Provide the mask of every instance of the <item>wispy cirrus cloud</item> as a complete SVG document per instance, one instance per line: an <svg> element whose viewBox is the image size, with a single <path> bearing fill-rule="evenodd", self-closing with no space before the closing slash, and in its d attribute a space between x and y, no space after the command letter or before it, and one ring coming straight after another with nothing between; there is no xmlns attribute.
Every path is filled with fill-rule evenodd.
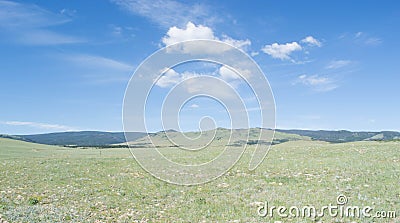
<svg viewBox="0 0 400 223"><path fill-rule="evenodd" d="M95 55L79 54L74 54L70 55L64 56L65 59L69 61L74 62L75 64L89 68L108 69L114 70L117 71L129 72L133 71L134 67L131 65L117 60L104 57Z"/></svg>
<svg viewBox="0 0 400 223"><path fill-rule="evenodd" d="M112 0L110 1L131 13L137 15L144 17L161 26L165 28L173 26L180 26L185 24L190 21L203 24L211 24L220 19L212 12L211 8L206 5L201 3L189 4L172 0L156 0L152 1L142 0Z"/></svg>
<svg viewBox="0 0 400 223"><path fill-rule="evenodd" d="M77 129L69 126L56 124L43 123L39 122L15 121L2 121L4 122L0 122L0 124L4 125L15 126L19 126L30 127L44 130L63 131L72 131Z"/></svg>
<svg viewBox="0 0 400 223"><path fill-rule="evenodd" d="M366 44L364 45L374 46L379 45L383 42L381 38L376 37L372 36L367 33L361 31L354 34L354 40L355 38L356 42Z"/></svg>
<svg viewBox="0 0 400 223"><path fill-rule="evenodd" d="M328 69L336 69L344 67L349 65L353 62L350 60L333 60L331 61L327 64L325 68Z"/></svg>
<svg viewBox="0 0 400 223"><path fill-rule="evenodd" d="M355 43L367 46L377 46L382 44L383 43L383 39L375 36L373 36L370 34L365 32L359 31L360 32L346 33L341 34L338 38L342 40L349 40L354 42Z"/></svg>
<svg viewBox="0 0 400 223"><path fill-rule="evenodd" d="M30 30L27 32L17 34L18 36L15 40L21 43L29 45L53 45L68 44L72 44L84 42L84 40L79 38L74 37L46 30L39 30L35 29L37 30Z"/></svg>
<svg viewBox="0 0 400 223"><path fill-rule="evenodd" d="M97 83L102 84L118 82L124 82L128 81L135 67L133 65L117 60L109 58L96 55L80 54L70 54L66 55L62 55L60 59L70 63L74 66L78 68L79 74L87 78L92 83Z"/></svg>
<svg viewBox="0 0 400 223"><path fill-rule="evenodd" d="M4 36L12 41L29 45L52 45L65 44L80 43L85 41L84 39L64 34L59 33L49 30L49 27L58 26L71 21L71 19L63 14L53 13L33 4L27 4L9 1L0 0L0 31Z"/></svg>

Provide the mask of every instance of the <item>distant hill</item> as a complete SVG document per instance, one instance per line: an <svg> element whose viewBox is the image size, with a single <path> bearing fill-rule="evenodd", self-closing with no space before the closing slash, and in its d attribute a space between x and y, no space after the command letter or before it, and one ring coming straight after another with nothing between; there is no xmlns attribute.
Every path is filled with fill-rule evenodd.
<svg viewBox="0 0 400 223"><path fill-rule="evenodd" d="M381 141L396 140L400 139L400 133L391 131L373 132L353 132L344 130L336 131L332 131L320 130L316 131L312 130L283 130L279 129L278 132L281 132L295 134L302 136L306 136L311 137L312 140L316 140L329 142L334 143L348 142L359 141L371 141L369 140Z"/></svg>
<svg viewBox="0 0 400 223"><path fill-rule="evenodd" d="M124 143L126 140L123 132L110 132L88 131L82 131L80 132L72 132L50 133L46 134L24 135L17 135L15 139L19 139L25 141L38 143L42 144L53 145L65 145L88 146L100 146L120 143ZM135 132L130 133L130 138L139 138L143 137L147 133Z"/></svg>
<svg viewBox="0 0 400 223"><path fill-rule="evenodd" d="M86 146L124 145L126 140L123 132L111 132L89 131L81 131L79 132L68 132L41 134L29 135L0 135L0 138L5 138L50 145L63 145ZM354 132L342 130L340 131L332 131L320 130L316 131L312 130L287 130L277 129L275 132L275 136L273 144L282 143L287 141L302 140L315 140L336 143L359 141L379 141L400 140L400 132L389 131L375 132ZM144 146L145 140L143 137L147 135L147 133L139 132L132 132L129 138L133 141L128 144L140 146ZM263 138L256 142L260 128L251 128L249 137L250 143L263 143ZM161 132L155 133L151 133L152 140L158 141L162 144L165 139L165 132ZM229 136L231 130L220 128L216 138L221 139ZM238 129L233 131L240 135L247 134L247 129ZM199 134L195 132L185 133L192 137L193 137ZM179 133L173 130L166 131L173 135ZM234 143L244 143L232 141Z"/></svg>
<svg viewBox="0 0 400 223"><path fill-rule="evenodd" d="M0 134L0 138L7 139L11 139L23 141L27 141L29 140L24 140L24 139L18 136L4 134Z"/></svg>
<svg viewBox="0 0 400 223"><path fill-rule="evenodd" d="M268 133L272 134L271 130L263 129L264 134L259 139L261 128L241 129L236 129L232 131L230 129L218 128L215 132L212 130L206 131L202 133L205 140L209 139L214 138L213 145L226 145L228 142L231 145L256 144L268 144ZM167 137L166 132L162 131L156 133L150 134L151 142L145 137L129 142L129 146L140 147L145 147L149 146L152 147L154 143L154 145L164 147L169 147L174 146L168 139L168 137L174 141L180 137L181 133L173 130L167 130L168 135ZM306 140L311 140L311 138L306 136L302 136L295 134L286 133L280 132L275 132L275 136L272 144L277 144L289 141ZM200 132L186 132L185 135L190 138L194 139L200 136ZM199 145L203 145L208 141L198 141ZM248 141L238 140L239 139L246 139L248 135ZM232 137L230 143L229 141L230 137Z"/></svg>

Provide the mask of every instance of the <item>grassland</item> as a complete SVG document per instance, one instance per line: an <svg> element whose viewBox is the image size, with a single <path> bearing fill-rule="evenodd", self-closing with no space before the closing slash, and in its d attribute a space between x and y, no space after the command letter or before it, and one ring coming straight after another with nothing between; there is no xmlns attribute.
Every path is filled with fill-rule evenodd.
<svg viewBox="0 0 400 223"><path fill-rule="evenodd" d="M264 162L254 171L247 170L251 152L247 151L237 165L221 178L204 185L187 187L168 184L151 177L135 161L127 149L84 149L47 146L0 138L0 221L17 222L272 222L279 220L286 222L313 222L317 221L330 222L400 222L400 142L358 142L337 144L315 141L292 141L273 146ZM275 206L297 206L312 205L319 207L335 203L339 194L346 195L351 205L370 206L375 210L388 211L397 210L397 218L383 219L330 218L326 216L319 219L300 218L258 217L257 212L258 206L266 201Z"/></svg>

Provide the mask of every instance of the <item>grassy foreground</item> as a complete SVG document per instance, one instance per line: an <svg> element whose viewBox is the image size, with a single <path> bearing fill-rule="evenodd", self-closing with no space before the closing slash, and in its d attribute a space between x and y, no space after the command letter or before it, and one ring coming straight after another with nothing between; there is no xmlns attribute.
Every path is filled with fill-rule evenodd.
<svg viewBox="0 0 400 223"><path fill-rule="evenodd" d="M5 139L0 139L0 222L194 222L273 222L277 220L284 222L400 222L400 142L360 142L340 144L332 144L314 141L296 141L275 145L259 168L254 171L246 170L251 155L247 151L237 165L221 178L204 185L187 187L168 184L151 177L136 163L127 149L76 149L48 146ZM341 194L347 195L349 205L372 206L375 211L397 211L395 218L376 219L362 218L334 218L327 216L314 220L310 218L298 218L260 217L257 213L258 207L266 201L271 205L289 207L311 205L318 207L336 203L336 197Z"/></svg>

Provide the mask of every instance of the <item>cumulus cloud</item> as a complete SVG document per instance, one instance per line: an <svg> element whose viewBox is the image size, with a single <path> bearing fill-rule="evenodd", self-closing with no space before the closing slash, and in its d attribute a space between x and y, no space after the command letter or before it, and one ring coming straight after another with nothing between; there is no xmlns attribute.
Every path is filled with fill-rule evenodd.
<svg viewBox="0 0 400 223"><path fill-rule="evenodd" d="M167 71L165 71L164 75L160 77L160 78L156 83L157 86L164 88L173 86L181 81L182 78L181 78L180 74L175 71L176 70L171 69L167 69Z"/></svg>
<svg viewBox="0 0 400 223"><path fill-rule="evenodd" d="M235 94L232 94L234 88L233 84L224 80L220 77L219 79L211 74L203 74L191 72L187 72L179 73L172 69L168 69L164 74L155 84L157 86L161 88L170 88L175 87L173 91L180 92L186 94L206 94L211 95L218 98L222 98L226 99L235 97ZM221 81L225 83L227 84L221 84Z"/></svg>
<svg viewBox="0 0 400 223"><path fill-rule="evenodd" d="M219 74L221 77L223 79L227 81L241 79L241 75L246 79L250 78L251 72L248 70L235 70L240 74L238 74L230 68L229 68L226 66L221 66L219 69Z"/></svg>
<svg viewBox="0 0 400 223"><path fill-rule="evenodd" d="M221 82L214 80L216 79L194 78L188 78L185 83L184 86L186 91L190 94L203 94L205 93L219 99L230 99L235 98L234 87L233 85L227 82L224 82L227 84L221 84Z"/></svg>
<svg viewBox="0 0 400 223"><path fill-rule="evenodd" d="M251 41L247 39L245 40L240 40L234 39L226 35L224 35L220 38L215 35L213 30L209 27L201 25L197 25L189 21L184 28L179 28L175 26L169 28L166 35L162 39L162 43L167 46L173 44L183 41L203 39L206 40L216 40L221 41L234 46L240 49L245 50L251 45ZM185 51L195 53L198 51L199 53L203 52L207 52L211 53L223 51L227 49L210 49L204 46L197 46L196 48L192 47L189 49L182 49Z"/></svg>
<svg viewBox="0 0 400 223"><path fill-rule="evenodd" d="M300 41L303 43L305 43L311 46L316 46L321 47L322 45L322 43L318 40L311 36L308 36Z"/></svg>
<svg viewBox="0 0 400 223"><path fill-rule="evenodd" d="M255 51L254 51L249 54L253 57L259 55L259 52Z"/></svg>
<svg viewBox="0 0 400 223"><path fill-rule="evenodd" d="M291 54L296 51L300 51L303 49L302 48L297 42L294 42L290 43L282 44L274 43L270 45L265 45L262 49L263 52L275 58L283 60L289 60L291 59L290 54Z"/></svg>
<svg viewBox="0 0 400 223"><path fill-rule="evenodd" d="M197 39L206 39L215 40L216 38L214 35L213 31L211 28L201 25L196 26L196 25L191 22L188 22L185 29L181 29L175 26L171 27L168 31L166 36L162 38L162 41L165 45L169 45L183 41Z"/></svg>
<svg viewBox="0 0 400 223"><path fill-rule="evenodd" d="M299 83L307 86L312 88L313 90L318 91L322 91L324 92L333 90L337 88L339 86L335 83L336 81L335 80L328 77L316 75L307 75L303 74L305 75L300 75L295 82L295 84Z"/></svg>
<svg viewBox="0 0 400 223"><path fill-rule="evenodd" d="M160 87L162 88L166 88L171 87L191 77L199 76L199 74L192 73L188 72L185 72L181 74L177 72L173 69L167 68L165 68L163 76L161 76L155 84Z"/></svg>
<svg viewBox="0 0 400 223"><path fill-rule="evenodd" d="M295 63L302 63L300 62L296 62L296 61L292 59L291 54L296 51L304 51L304 53L308 54L309 52L305 50L308 46L316 46L321 47L322 43L318 40L312 36L308 36L298 42L294 41L290 43L281 44L277 43L274 43L269 45L265 45L261 50L263 52L269 55L274 58L284 60L289 60ZM301 43L303 44L299 44L299 42Z"/></svg>
<svg viewBox="0 0 400 223"><path fill-rule="evenodd" d="M169 88L173 87L182 82L185 81L183 85L184 89L188 92L199 92L205 89L211 89L212 87L210 82L208 86L203 80L195 78L202 76L207 76L219 78L232 88L236 89L240 84L244 83L240 75L242 75L244 79L250 78L251 74L250 70L237 70L238 74L230 68L224 66L220 66L215 72L207 73L184 72L180 73L171 68L165 68L162 76L155 82L155 85L161 88ZM216 86L214 86L217 92L219 88Z"/></svg>
<svg viewBox="0 0 400 223"><path fill-rule="evenodd" d="M246 51L249 46L251 45L251 41L247 39L245 40L237 40L230 37L226 35L223 35L222 41L229 44L234 46L245 51Z"/></svg>
<svg viewBox="0 0 400 223"><path fill-rule="evenodd" d="M240 76L230 69L225 66L221 66L219 70L219 73L224 80L230 80L239 79L240 77Z"/></svg>

